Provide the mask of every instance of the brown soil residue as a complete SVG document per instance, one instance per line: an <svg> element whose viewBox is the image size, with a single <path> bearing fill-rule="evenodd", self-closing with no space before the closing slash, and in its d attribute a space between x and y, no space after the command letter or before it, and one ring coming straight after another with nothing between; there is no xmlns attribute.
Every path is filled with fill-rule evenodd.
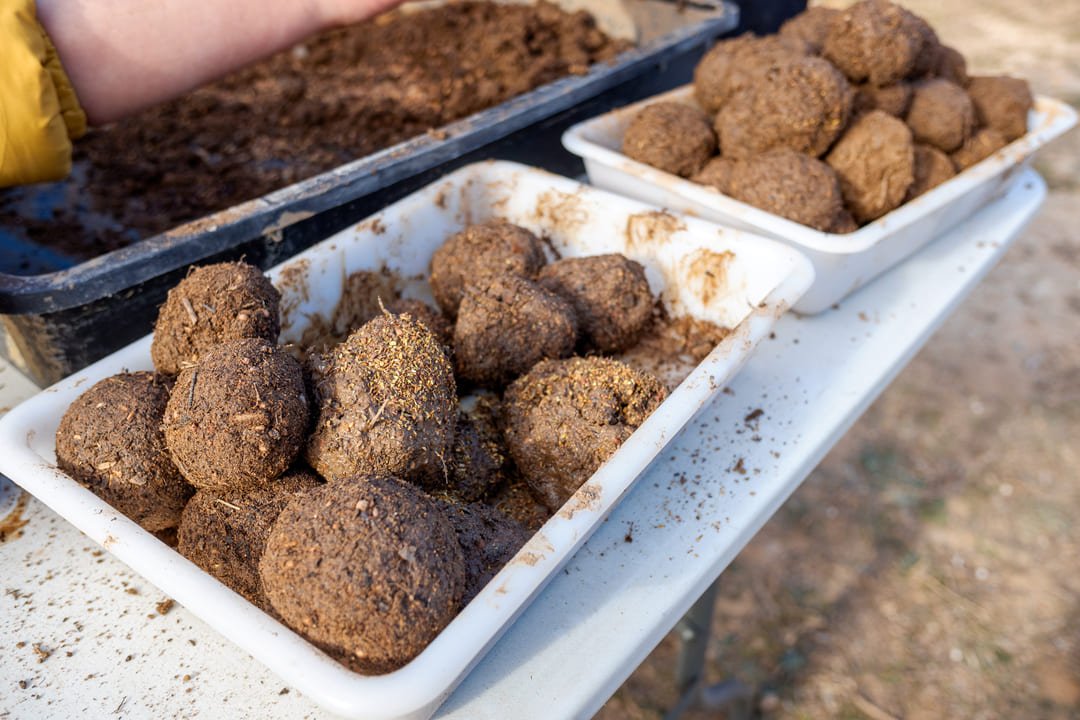
<svg viewBox="0 0 1080 720"><path fill-rule="evenodd" d="M93 130L75 147L75 173L55 188L59 209L48 218L38 219L30 210L38 191L12 190L0 194L0 226L14 228L28 239L86 258L123 246L349 162L497 104L561 77L585 73L591 64L611 60L628 45L605 36L585 12L569 14L544 1L534 6L465 2L419 11L393 12L349 28L330 32L180 98L108 127Z"/></svg>
<svg viewBox="0 0 1080 720"><path fill-rule="evenodd" d="M687 316L673 318L658 317L636 346L617 357L622 361L641 371L652 373L664 383L669 390L673 389L685 379L693 370L731 331L718 325Z"/></svg>

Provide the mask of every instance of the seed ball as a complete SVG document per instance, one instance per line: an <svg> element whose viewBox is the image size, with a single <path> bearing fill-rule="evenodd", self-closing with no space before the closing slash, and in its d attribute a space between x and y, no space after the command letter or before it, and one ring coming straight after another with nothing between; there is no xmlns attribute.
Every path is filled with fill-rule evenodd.
<svg viewBox="0 0 1080 720"><path fill-rule="evenodd" d="M950 157L936 148L922 144L916 144L915 148L914 181L909 190L908 200L915 198L951 178L957 173Z"/></svg>
<svg viewBox="0 0 1080 720"><path fill-rule="evenodd" d="M278 477L292 464L301 449L309 420L309 405L302 371L298 362L282 349L262 339L240 339L220 344L204 352L197 365L181 370L166 409L164 425L166 442L173 459L186 479L198 488L221 494L252 488Z"/></svg>
<svg viewBox="0 0 1080 720"><path fill-rule="evenodd" d="M836 217L843 209L843 200L837 176L830 166L819 160L791 150L779 150L741 160L717 159L696 180L738 200L818 230L828 231L833 227Z"/></svg>
<svg viewBox="0 0 1080 720"><path fill-rule="evenodd" d="M756 37L751 32L738 37L721 41L708 51L696 67L694 74L694 95L699 105L711 115L715 115L734 95L755 83L759 75L774 64L803 57L811 53L811 49L805 41L788 36L776 36Z"/></svg>
<svg viewBox="0 0 1080 720"><path fill-rule="evenodd" d="M315 488L293 498L274 522L260 564L260 579L273 608L291 627L352 668L366 674L384 674L401 667L420 653L459 611L466 583L464 560L456 532L436 501L411 484L394 478L377 476L351 478Z"/></svg>
<svg viewBox="0 0 1080 720"><path fill-rule="evenodd" d="M852 108L854 93L849 83L831 64L817 57L804 57L772 66L761 75L756 83L737 94L717 113L716 126L722 156L734 159L743 159L773 150L789 149L817 157L826 151L846 126Z"/></svg>
<svg viewBox="0 0 1080 720"><path fill-rule="evenodd" d="M484 282L469 286L462 301L454 332L455 361L459 377L482 386L498 388L525 372L542 359L566 357L572 353L577 340L578 324L573 308L566 300L542 288L534 282L510 275L487 278Z"/></svg>
<svg viewBox="0 0 1080 720"><path fill-rule="evenodd" d="M837 9L818 6L814 6L807 9L784 22L781 26L779 32L782 37L804 41L813 53L819 54L823 47L831 25L842 13Z"/></svg>
<svg viewBox="0 0 1080 720"><path fill-rule="evenodd" d="M699 171L716 151L717 139L706 115L695 107L676 102L658 102L645 107L633 119L625 132L622 145L623 153L629 157L672 174L687 177Z"/></svg>
<svg viewBox="0 0 1080 720"><path fill-rule="evenodd" d="M244 338L260 338L276 344L280 330L279 293L257 267L241 262L215 264L196 268L183 280L169 291L155 324L151 353L155 368L161 373L176 374L185 366L196 363L204 352L213 346L226 341Z"/></svg>
<svg viewBox="0 0 1080 720"><path fill-rule="evenodd" d="M825 158L826 163L834 169L839 179L846 206L858 222L870 222L902 204L914 179L914 144L911 131L903 122L883 112L875 110L859 118L843 135Z"/></svg>
<svg viewBox="0 0 1080 720"><path fill-rule="evenodd" d="M655 302L642 266L618 253L594 256L563 259L545 267L538 276L538 284L568 301L574 309L582 336L588 349L606 353L616 353L627 349L636 343L650 322Z"/></svg>
<svg viewBox="0 0 1080 720"><path fill-rule="evenodd" d="M999 132L1010 143L1027 133L1028 112L1033 108L1033 98L1028 83L1022 79L1005 76L972 78L967 88L981 123Z"/></svg>
<svg viewBox="0 0 1080 720"><path fill-rule="evenodd" d="M964 89L948 81L937 78L915 83L911 102L906 117L906 121L916 141L931 145L947 153L958 149L974 130L976 122L975 108Z"/></svg>
<svg viewBox="0 0 1080 720"><path fill-rule="evenodd" d="M466 286L479 281L488 276L508 274L531 279L547 261L541 241L530 231L498 218L483 223L472 225L450 237L433 255L429 280L435 300L446 315L452 319L456 317Z"/></svg>
<svg viewBox="0 0 1080 720"><path fill-rule="evenodd" d="M976 132L957 150L949 155L958 171L964 170L989 157L999 150L1005 147L1008 143L1005 137L998 131L992 128L982 128Z"/></svg>
<svg viewBox="0 0 1080 720"><path fill-rule="evenodd" d="M524 526L492 507L477 503L460 503L441 500L440 505L456 532L465 562L466 582L462 604L466 604L474 598L529 539L531 534Z"/></svg>
<svg viewBox="0 0 1080 720"><path fill-rule="evenodd" d="M201 568L260 608L270 608L259 578L258 568L272 525L289 501L301 492L317 487L321 482L312 472L301 471L287 473L278 479L246 491L232 492L220 497L204 490L197 492L184 509L179 528L179 552Z"/></svg>
<svg viewBox="0 0 1080 720"><path fill-rule="evenodd" d="M924 29L915 16L898 5L884 0L864 0L854 4L842 12L830 25L822 49L822 55L855 83L868 82L873 85L884 86L909 77L915 72L927 41Z"/></svg>
<svg viewBox="0 0 1080 720"><path fill-rule="evenodd" d="M511 457L538 497L553 511L561 507L594 472L605 462L664 399L668 392L654 376L638 371L618 361L601 357L576 358L543 361L508 387L504 399L504 431Z"/></svg>
<svg viewBox="0 0 1080 720"><path fill-rule="evenodd" d="M391 474L427 486L444 484L457 410L456 386L452 366L437 338L409 314L381 316L364 325L326 355L313 357L310 363L317 395L318 419L306 447L306 459L328 482L357 475Z"/></svg>
<svg viewBox="0 0 1080 720"><path fill-rule="evenodd" d="M153 533L175 528L185 504L194 491L171 460L161 427L172 383L171 378L148 372L123 373L101 380L75 400L63 415L56 434L56 455L59 468L148 531Z"/></svg>

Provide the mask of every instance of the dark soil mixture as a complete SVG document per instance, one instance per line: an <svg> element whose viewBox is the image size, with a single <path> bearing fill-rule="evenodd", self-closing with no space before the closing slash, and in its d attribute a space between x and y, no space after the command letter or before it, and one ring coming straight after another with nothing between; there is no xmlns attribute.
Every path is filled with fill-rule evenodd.
<svg viewBox="0 0 1080 720"><path fill-rule="evenodd" d="M6 191L0 195L0 227L20 227L27 238L79 258L89 258L330 169L491 106L566 75L584 73L590 64L611 60L628 45L605 36L586 12L567 14L548 2L532 6L468 2L416 12L394 12L344 30L333 31L181 98L114 125L93 131L77 144L72 178L47 190L61 208L47 218L29 210L29 197L42 189Z"/></svg>

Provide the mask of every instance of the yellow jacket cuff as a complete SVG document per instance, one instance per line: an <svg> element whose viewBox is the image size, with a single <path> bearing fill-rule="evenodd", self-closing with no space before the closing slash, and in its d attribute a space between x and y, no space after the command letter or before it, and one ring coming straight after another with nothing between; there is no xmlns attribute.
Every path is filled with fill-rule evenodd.
<svg viewBox="0 0 1080 720"><path fill-rule="evenodd" d="M0 187L61 179L71 171L72 140L86 132L86 119L69 79L62 66L55 48L38 22L33 0L0 0Z"/></svg>

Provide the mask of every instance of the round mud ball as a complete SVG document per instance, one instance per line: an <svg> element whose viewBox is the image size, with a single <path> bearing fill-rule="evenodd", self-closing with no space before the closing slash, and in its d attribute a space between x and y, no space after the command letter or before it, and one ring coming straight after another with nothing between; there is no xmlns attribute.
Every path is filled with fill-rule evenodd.
<svg viewBox="0 0 1080 720"><path fill-rule="evenodd" d="M726 169L716 166L709 175L697 178L698 182L706 181L722 193L766 211L822 231L829 231L843 207L843 199L835 172L827 165L819 160L791 150L779 150L742 160L728 160Z"/></svg>
<svg viewBox="0 0 1080 720"><path fill-rule="evenodd" d="M522 525L532 532L537 532L554 513L538 499L532 489L524 479L516 474L512 474L508 479L486 503Z"/></svg>
<svg viewBox="0 0 1080 720"><path fill-rule="evenodd" d="M997 131L1010 143L1027 133L1028 112L1034 107L1033 98L1028 83L1022 79L1005 76L979 76L971 79L967 89L975 108L981 124Z"/></svg>
<svg viewBox="0 0 1080 720"><path fill-rule="evenodd" d="M309 405L300 364L282 349L262 339L240 339L220 344L204 352L198 364L181 371L167 406L164 420L165 438L173 459L187 480L198 488L222 495L254 487L277 478L291 465L302 447L309 420Z"/></svg>
<svg viewBox="0 0 1080 720"><path fill-rule="evenodd" d="M602 465L665 398L668 392L658 379L615 360L601 357L574 358L542 362L508 387L504 399L504 431L511 456L519 470L542 501L553 511L562 506L593 473Z"/></svg>
<svg viewBox="0 0 1080 720"><path fill-rule="evenodd" d="M508 274L532 279L546 261L542 243L531 231L497 218L480 224L472 225L450 237L433 255L429 280L435 300L449 318L455 318L466 287L488 276Z"/></svg>
<svg viewBox="0 0 1080 720"><path fill-rule="evenodd" d="M276 480L246 491L232 492L219 496L204 490L197 492L184 509L179 528L179 552L212 576L260 608L269 609L269 603L264 594L258 572L258 568L272 525L289 501L299 493L320 486L320 480L310 471L289 472Z"/></svg>
<svg viewBox="0 0 1080 720"><path fill-rule="evenodd" d="M974 133L959 149L949 155L958 172L966 169L989 157L999 150L1005 147L1008 143L1005 137L998 131L992 128L982 128Z"/></svg>
<svg viewBox="0 0 1080 720"><path fill-rule="evenodd" d="M918 32L922 39L921 47L917 55L909 77L916 78L922 78L934 74L941 52L942 45L936 32L924 18L910 11L906 11L909 17L909 22Z"/></svg>
<svg viewBox="0 0 1080 720"><path fill-rule="evenodd" d="M392 475L428 486L444 485L458 407L453 367L435 336L411 315L384 315L367 322L328 354L311 359L319 416L306 448L306 460L329 482L367 473Z"/></svg>
<svg viewBox="0 0 1080 720"><path fill-rule="evenodd" d="M914 159L914 181L909 189L907 199L910 200L923 194L951 178L957 173L950 157L936 148L923 144L916 144Z"/></svg>
<svg viewBox="0 0 1080 720"><path fill-rule="evenodd" d="M881 111L872 111L858 119L837 142L824 160L837 174L846 205L858 223L869 222L887 213L901 204L914 180L914 144L911 131L903 122Z"/></svg>
<svg viewBox="0 0 1080 720"><path fill-rule="evenodd" d="M531 533L521 524L492 507L477 503L463 503L440 500L440 506L454 528L464 557L466 580L462 605L469 603L531 537Z"/></svg>
<svg viewBox="0 0 1080 720"><path fill-rule="evenodd" d="M715 114L738 92L752 85L760 74L774 64L798 58L810 54L811 50L805 41L787 36L756 37L751 32L738 37L721 41L708 51L696 67L694 74L694 92L697 102L710 114Z"/></svg>
<svg viewBox="0 0 1080 720"><path fill-rule="evenodd" d="M358 672L369 674L386 674L408 663L428 645L459 611L466 581L464 561L455 530L435 500L410 484L391 477L356 477L318 487L292 499L273 524L260 565L261 583L274 609L288 625Z"/></svg>
<svg viewBox="0 0 1080 720"><path fill-rule="evenodd" d="M956 150L974 132L976 121L975 108L964 89L948 81L936 78L916 83L906 119L916 141L934 146L946 153Z"/></svg>
<svg viewBox="0 0 1080 720"><path fill-rule="evenodd" d="M56 457L60 469L149 532L158 532L177 526L184 505L195 491L182 476L170 458L161 426L172 383L171 378L147 372L121 373L101 380L75 400L63 415L56 433Z"/></svg>
<svg viewBox="0 0 1080 720"><path fill-rule="evenodd" d="M868 84L857 86L854 107L854 114L859 115L877 109L899 118L903 118L907 112L910 105L912 94L912 85L905 80L882 87L878 87Z"/></svg>
<svg viewBox="0 0 1080 720"><path fill-rule="evenodd" d="M830 25L822 50L823 57L830 61L853 82L885 86L914 74L927 39L923 28L910 12L887 0L863 0L844 10Z"/></svg>
<svg viewBox="0 0 1080 720"><path fill-rule="evenodd" d="M817 57L804 57L771 67L760 76L755 84L735 96L718 113L716 123L722 156L735 159L746 158L773 150L790 149L816 157L825 152L846 126L852 108L854 93L849 83L831 64Z"/></svg>
<svg viewBox="0 0 1080 720"><path fill-rule="evenodd" d="M537 283L568 301L574 309L584 341L588 349L604 353L618 353L635 345L651 321L655 302L642 266L620 254L607 254L594 256L563 259L545 267L538 276Z"/></svg>
<svg viewBox="0 0 1080 720"><path fill-rule="evenodd" d="M493 414L486 411L485 405L494 409L494 404L481 399L471 415L464 412L459 413L451 454L450 469L445 492L450 496L465 502L472 502L480 500L487 496L504 481L508 456Z"/></svg>
<svg viewBox="0 0 1080 720"><path fill-rule="evenodd" d="M779 33L781 37L804 41L813 53L819 54L823 48L831 23L842 14L838 9L815 6L807 9L784 22L780 28Z"/></svg>
<svg viewBox="0 0 1080 720"><path fill-rule="evenodd" d="M448 348L452 346L453 325L440 311L420 300L409 298L401 298L392 301L387 307L389 313L397 315L408 314L427 328L444 347Z"/></svg>
<svg viewBox="0 0 1080 720"><path fill-rule="evenodd" d="M638 112L629 125L623 137L622 150L628 157L670 173L687 178L701 169L711 156L716 153L717 140L707 116L695 107L675 102L659 102L650 105Z"/></svg>
<svg viewBox="0 0 1080 720"><path fill-rule="evenodd" d="M564 299L546 290L534 282L510 275L488 278L483 282L468 287L462 301L454 332L455 362L459 378L481 386L499 388L525 372L542 359L567 357L573 352L578 334L578 322L572 306Z"/></svg>
<svg viewBox="0 0 1080 720"><path fill-rule="evenodd" d="M169 292L156 320L150 354L158 372L176 374L187 365L195 364L204 352L213 346L226 341L244 338L260 338L276 344L280 330L279 293L257 267L242 262L214 264L193 269L190 274Z"/></svg>
<svg viewBox="0 0 1080 720"><path fill-rule="evenodd" d="M965 88L968 86L970 79L967 73L967 65L964 56L957 50L949 46L941 45L939 49L933 74L943 79Z"/></svg>

